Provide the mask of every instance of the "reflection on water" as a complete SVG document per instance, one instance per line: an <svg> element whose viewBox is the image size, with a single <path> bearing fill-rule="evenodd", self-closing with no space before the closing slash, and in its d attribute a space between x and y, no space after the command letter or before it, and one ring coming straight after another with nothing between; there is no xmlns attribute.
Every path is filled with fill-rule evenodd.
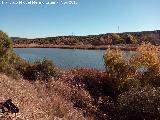
<svg viewBox="0 0 160 120"><path fill-rule="evenodd" d="M31 62L32 62L36 59L48 58L54 61L54 62L58 67L67 68L83 67L88 68L95 68L103 70L105 69L104 64L103 55L105 51L106 50L86 50L72 49L68 49L50 48L14 48L14 51L23 58ZM124 54L125 58L126 58L130 57L133 53L132 51L125 51Z"/></svg>

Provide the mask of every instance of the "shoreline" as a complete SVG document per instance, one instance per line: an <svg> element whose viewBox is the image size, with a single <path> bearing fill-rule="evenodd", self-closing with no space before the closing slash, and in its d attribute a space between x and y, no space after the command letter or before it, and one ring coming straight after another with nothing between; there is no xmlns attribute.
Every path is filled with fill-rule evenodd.
<svg viewBox="0 0 160 120"><path fill-rule="evenodd" d="M135 51L139 45L137 44L130 44L124 45L126 44L112 45L101 45L97 46L89 45L58 45L44 44L38 45L40 44L15 44L14 46L13 44L13 48L54 48L69 49L79 49L94 50L100 50L113 49L117 49L131 51Z"/></svg>

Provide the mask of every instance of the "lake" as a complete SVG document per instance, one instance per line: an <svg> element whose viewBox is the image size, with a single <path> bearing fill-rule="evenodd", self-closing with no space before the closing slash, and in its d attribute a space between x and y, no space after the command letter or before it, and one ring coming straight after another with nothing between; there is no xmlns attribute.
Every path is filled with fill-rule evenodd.
<svg viewBox="0 0 160 120"><path fill-rule="evenodd" d="M80 67L90 68L94 68L98 69L103 70L105 69L103 57L105 50L91 50L73 49L68 49L50 48L14 48L14 51L23 58L31 62L32 62L37 59L41 59L46 58L53 60L54 63L59 67L66 69L68 69ZM133 54L132 51L125 51L124 54L126 58Z"/></svg>

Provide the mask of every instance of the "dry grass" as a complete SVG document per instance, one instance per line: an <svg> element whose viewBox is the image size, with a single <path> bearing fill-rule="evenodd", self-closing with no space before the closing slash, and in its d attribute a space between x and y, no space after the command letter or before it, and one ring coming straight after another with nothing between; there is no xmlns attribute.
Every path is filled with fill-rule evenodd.
<svg viewBox="0 0 160 120"><path fill-rule="evenodd" d="M2 74L1 73L0 80L0 89L1 87L0 94L0 101L3 101L10 98L12 99L14 104L17 105L20 110L20 111L15 118L11 118L12 115L1 116L1 119L5 120L9 119L26 120L60 120L58 119L68 120L72 119L73 120L82 120L84 119L82 114L78 111L73 108L71 103L67 102L61 95L56 92L52 91L49 91L53 93L48 93L48 89L45 84L40 84L42 83L37 82L33 84L25 80L19 79L20 80L15 80L7 77L6 75Z"/></svg>

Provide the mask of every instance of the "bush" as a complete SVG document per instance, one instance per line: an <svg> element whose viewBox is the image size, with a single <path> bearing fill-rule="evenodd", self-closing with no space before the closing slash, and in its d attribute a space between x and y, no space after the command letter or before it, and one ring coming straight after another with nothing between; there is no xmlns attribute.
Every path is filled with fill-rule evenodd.
<svg viewBox="0 0 160 120"><path fill-rule="evenodd" d="M5 33L0 31L0 72L2 72L12 76L13 77L18 77L22 76L27 79L32 80L40 79L47 80L52 76L56 75L55 74L55 67L52 61L45 59L41 61L36 61L35 64L32 65L27 62L13 52L13 45L12 41Z"/></svg>
<svg viewBox="0 0 160 120"><path fill-rule="evenodd" d="M71 79L69 80L70 84L72 84L80 88L82 88L88 91L89 91L90 94L93 98L98 99L99 96L102 96L109 95L109 96L113 94L111 83L107 78L107 74L104 72L99 71L94 69L77 69L72 71L72 75L73 73L74 75L73 79Z"/></svg>
<svg viewBox="0 0 160 120"><path fill-rule="evenodd" d="M159 51L157 47L153 45L142 43L144 44L140 45L136 51L136 53L132 55L129 59L123 58L123 52L117 49L118 50L107 50L105 54L104 55L104 60L106 68L106 71L108 74L109 79L113 82L113 87L116 94L120 94L125 91L129 90L131 87L135 87L142 86L151 85L155 87L159 87L160 85L160 62Z"/></svg>
<svg viewBox="0 0 160 120"><path fill-rule="evenodd" d="M12 50L13 46L12 45L12 41L4 32L0 31L0 72L5 72L7 74L13 75L18 73L14 70L14 69L10 63L10 60L12 56Z"/></svg>
<svg viewBox="0 0 160 120"><path fill-rule="evenodd" d="M78 90L73 96L74 99L72 101L75 107L85 110L84 115L94 116L95 119L105 120L110 118L110 115L113 114L114 108L114 103L112 99L114 96L114 92L112 87L112 83L108 80L107 74L105 72L94 69L86 69L83 68L79 69L75 69L71 71L72 77L66 78L66 82L70 83L69 84L74 86L73 88L79 89ZM82 96L85 96L83 92L80 91L86 91L86 93L88 93L91 98L89 99L84 99ZM83 94L80 96L78 96L77 97L78 94ZM75 97L77 95L76 100Z"/></svg>
<svg viewBox="0 0 160 120"><path fill-rule="evenodd" d="M133 89L128 92L124 93L121 95L120 95L118 99L117 114L115 119L120 120L155 120L159 120L160 118L160 88L156 88L148 86L145 86L147 87L137 89Z"/></svg>
<svg viewBox="0 0 160 120"><path fill-rule="evenodd" d="M125 43L128 44L136 44L137 42L136 38L134 38L134 36L130 34L126 34L125 36L124 34Z"/></svg>
<svg viewBox="0 0 160 120"><path fill-rule="evenodd" d="M11 56L12 52L12 42L10 38L4 33L0 31L0 68L1 70L6 66L8 65L8 62Z"/></svg>
<svg viewBox="0 0 160 120"><path fill-rule="evenodd" d="M159 51L157 47L153 45L149 44L146 44L144 43L139 47L138 48L135 55L131 57L130 62L136 69L139 74L139 78L137 78L141 81L141 85L144 86L149 84L155 86L160 86L160 60Z"/></svg>
<svg viewBox="0 0 160 120"><path fill-rule="evenodd" d="M9 55L12 50L13 46L12 41L8 36L8 35L1 31L0 32L0 56L3 57L7 55Z"/></svg>
<svg viewBox="0 0 160 120"><path fill-rule="evenodd" d="M108 77L112 82L113 88L116 95L117 93L117 95L129 89L130 85L131 85L131 82L137 82L135 83L134 83L135 85L139 83L137 81L133 81L134 77L135 79L136 74L136 70L134 66L130 65L130 63L123 58L123 54L122 51L121 51L117 49L118 50L107 50L104 56L104 60L106 68L106 72L108 73ZM133 83L132 84L133 85Z"/></svg>
<svg viewBox="0 0 160 120"><path fill-rule="evenodd" d="M12 41L4 32L0 31L0 72L6 73L6 74L11 76L15 78L20 77L20 74L18 73L22 73L25 68L25 67L27 64L27 62L25 61L13 52L13 45Z"/></svg>
<svg viewBox="0 0 160 120"><path fill-rule="evenodd" d="M33 65L30 65L27 67L26 68L23 75L24 75L24 78L30 80L39 80L37 79L42 80L47 80L52 76L56 76L55 66L52 61L45 59L41 60L36 61Z"/></svg>
<svg viewBox="0 0 160 120"><path fill-rule="evenodd" d="M118 34L114 33L110 36L112 36L112 44L123 44L124 43L124 39L119 36Z"/></svg>

